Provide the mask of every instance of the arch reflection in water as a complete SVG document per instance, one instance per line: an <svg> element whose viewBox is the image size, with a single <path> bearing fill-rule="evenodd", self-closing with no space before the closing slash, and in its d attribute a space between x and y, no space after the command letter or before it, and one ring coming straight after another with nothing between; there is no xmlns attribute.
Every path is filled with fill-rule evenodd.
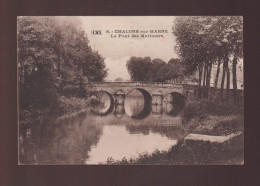
<svg viewBox="0 0 260 186"><path fill-rule="evenodd" d="M125 98L125 111L127 115L133 118L137 119L141 119L146 117L150 114L152 109L151 105L152 97L146 90L142 89L134 89L127 93L127 94Z"/></svg>
<svg viewBox="0 0 260 186"><path fill-rule="evenodd" d="M91 111L95 114L100 115L107 115L111 113L114 107L114 101L113 96L109 93L105 91L98 91L100 92L96 92L96 94L91 96L90 107Z"/></svg>
<svg viewBox="0 0 260 186"><path fill-rule="evenodd" d="M175 92L174 92L167 94L163 99L163 109L164 113L168 114L169 115L175 116L179 114L183 109L185 104L185 98L182 94Z"/></svg>

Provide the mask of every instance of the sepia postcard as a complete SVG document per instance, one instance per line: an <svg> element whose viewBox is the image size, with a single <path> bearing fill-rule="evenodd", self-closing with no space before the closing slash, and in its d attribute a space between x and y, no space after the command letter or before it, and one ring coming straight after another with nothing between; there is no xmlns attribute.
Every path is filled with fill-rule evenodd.
<svg viewBox="0 0 260 186"><path fill-rule="evenodd" d="M17 52L19 117L18 128L18 165L25 165L213 165L244 165L244 80L243 47L243 16L18 16L17 21Z"/></svg>

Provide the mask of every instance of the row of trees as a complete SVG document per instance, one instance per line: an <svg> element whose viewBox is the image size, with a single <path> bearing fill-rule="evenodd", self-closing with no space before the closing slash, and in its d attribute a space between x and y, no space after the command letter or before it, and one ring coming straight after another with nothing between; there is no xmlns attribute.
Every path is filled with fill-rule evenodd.
<svg viewBox="0 0 260 186"><path fill-rule="evenodd" d="M155 82L174 81L183 78L182 73L183 75L182 70L183 72L181 61L178 59L172 59L167 63L160 59L153 59L152 61L150 57L143 57L145 58L137 57L132 57L128 60L126 65L132 81L151 81Z"/></svg>
<svg viewBox="0 0 260 186"><path fill-rule="evenodd" d="M106 77L107 73L104 62L104 58L95 51L93 51L89 45L89 41L82 27L80 20L76 18L52 17L18 17L18 63L19 85L20 109L40 109L51 108L58 104L57 101L59 96L64 96L68 97L72 96L79 97L86 97L86 83L89 81L101 81Z"/></svg>
<svg viewBox="0 0 260 186"><path fill-rule="evenodd" d="M185 69L184 74L191 74L198 70L199 74L199 97L208 97L208 91L210 86L212 66L217 65L217 71L215 79L215 87L217 87L219 78L221 63L223 67L221 83L221 96L223 95L223 91L225 80L226 78L226 85L227 93L230 88L230 74L231 68L228 64L232 63L234 101L237 101L237 76L236 72L238 60L243 57L243 22L242 17L238 16L191 16L187 17L177 17L174 22L173 33L176 38L176 49ZM204 94L201 93L201 86L206 87ZM230 99L228 92L226 100Z"/></svg>

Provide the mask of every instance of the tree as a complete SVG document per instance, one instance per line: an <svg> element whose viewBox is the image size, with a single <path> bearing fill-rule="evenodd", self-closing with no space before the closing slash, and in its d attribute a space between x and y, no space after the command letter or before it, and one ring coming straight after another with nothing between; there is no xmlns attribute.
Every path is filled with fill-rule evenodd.
<svg viewBox="0 0 260 186"><path fill-rule="evenodd" d="M214 87L217 88L218 84L218 80L220 71L221 59L218 59L217 68L216 77L215 78Z"/></svg>
<svg viewBox="0 0 260 186"><path fill-rule="evenodd" d="M18 17L17 31L18 43L18 60L20 108L33 111L35 109L42 110L57 106L58 96L69 96L86 97L86 85L88 81L101 81L106 77L107 73L105 67L104 58L96 52L92 50L89 45L89 41L83 29L79 19L72 17L73 18L55 17Z"/></svg>
<svg viewBox="0 0 260 186"><path fill-rule="evenodd" d="M149 80L155 82L164 82L166 79L166 71L167 73L166 63L162 60L158 58L154 59L153 59L151 64L149 76Z"/></svg>
<svg viewBox="0 0 260 186"><path fill-rule="evenodd" d="M56 75L54 71L54 64L57 59L54 49L54 31L52 30L52 26L54 23L52 19L39 17L18 17L18 53L19 87L20 102L21 108L27 108L32 105L38 108L44 109L48 107L54 103L56 99L55 83L54 82Z"/></svg>
<svg viewBox="0 0 260 186"><path fill-rule="evenodd" d="M180 78L185 74L184 69L182 65L183 65L180 60L181 59L173 58L172 59L171 58L167 64L167 74L166 72L167 79L175 82L178 78Z"/></svg>
<svg viewBox="0 0 260 186"><path fill-rule="evenodd" d="M232 66L233 78L233 86L234 102L237 103L237 76L236 72L237 64L238 59L243 57L243 21L241 16L232 16L234 17L230 17L231 22L232 22L229 26L229 33L230 33L228 38L230 42L231 51L233 56Z"/></svg>
<svg viewBox="0 0 260 186"><path fill-rule="evenodd" d="M128 60L126 65L132 81L148 81L150 80L151 64L152 64L151 59L150 57L140 58L142 57L131 57L130 60Z"/></svg>
<svg viewBox="0 0 260 186"><path fill-rule="evenodd" d="M232 64L233 82L234 102L237 102L237 84L236 75L237 77L236 71L237 59L242 57L243 55L242 51L243 45L242 40L243 30L242 25L243 27L243 22L242 17L238 16L222 16L218 18L218 34L216 37L216 41L219 47L220 55L219 53L220 58L222 58L224 62L223 67L223 73L221 87L221 93L222 95L224 85L225 77L225 72L227 76L227 86L226 84L227 95L226 99L228 102L229 98L229 91L228 91L230 87L230 74L229 61L233 58Z"/></svg>
<svg viewBox="0 0 260 186"><path fill-rule="evenodd" d="M167 63L162 60L158 58L154 59L153 58L152 62L150 57L140 58L135 57L131 57L131 58L127 63L127 68L130 74L132 82L133 81L145 81L160 82L171 81L175 81L179 78L183 78L183 65L179 59L172 59Z"/></svg>
<svg viewBox="0 0 260 186"><path fill-rule="evenodd" d="M107 75L107 71L105 67L106 67L104 62L104 58L97 52L93 52L86 56L86 58L82 62L82 66L84 75L86 75L90 81L103 81L104 79Z"/></svg>
<svg viewBox="0 0 260 186"><path fill-rule="evenodd" d="M180 17L176 18L173 28L173 33L176 37L177 46L176 47L177 51L183 62L185 69L185 74L192 74L197 68L199 71L199 97L201 97L201 89L202 81L204 88L206 85L206 91L207 92L203 91L203 96L207 98L208 90L210 85L210 81L211 73L212 66L216 58L215 51L215 46L213 38L215 34L212 33L213 29L213 26L216 21L214 17L194 16L188 17Z"/></svg>
<svg viewBox="0 0 260 186"><path fill-rule="evenodd" d="M173 28L173 33L176 37L177 44L176 48L185 68L186 73L191 73L198 68L199 74L199 97L201 97L201 85L205 86L202 97L207 97L210 84L212 66L217 63L218 68L215 80L215 87L217 86L221 63L223 60L223 69L221 85L221 94L222 96L224 85L226 75L227 77L227 84L226 86L227 92L230 87L230 76L229 61L232 55L233 57L233 74L234 96L236 93L236 66L237 58L242 56L242 18L238 16L192 16L188 17L180 17L176 18ZM227 95L227 101L228 99L228 93Z"/></svg>

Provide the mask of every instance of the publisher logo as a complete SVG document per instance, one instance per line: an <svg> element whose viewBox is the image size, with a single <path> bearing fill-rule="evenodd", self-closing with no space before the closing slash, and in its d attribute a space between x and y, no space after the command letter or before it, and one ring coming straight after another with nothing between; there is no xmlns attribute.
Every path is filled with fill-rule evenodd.
<svg viewBox="0 0 260 186"><path fill-rule="evenodd" d="M101 30L93 30L91 31L92 35L102 35L102 34Z"/></svg>

